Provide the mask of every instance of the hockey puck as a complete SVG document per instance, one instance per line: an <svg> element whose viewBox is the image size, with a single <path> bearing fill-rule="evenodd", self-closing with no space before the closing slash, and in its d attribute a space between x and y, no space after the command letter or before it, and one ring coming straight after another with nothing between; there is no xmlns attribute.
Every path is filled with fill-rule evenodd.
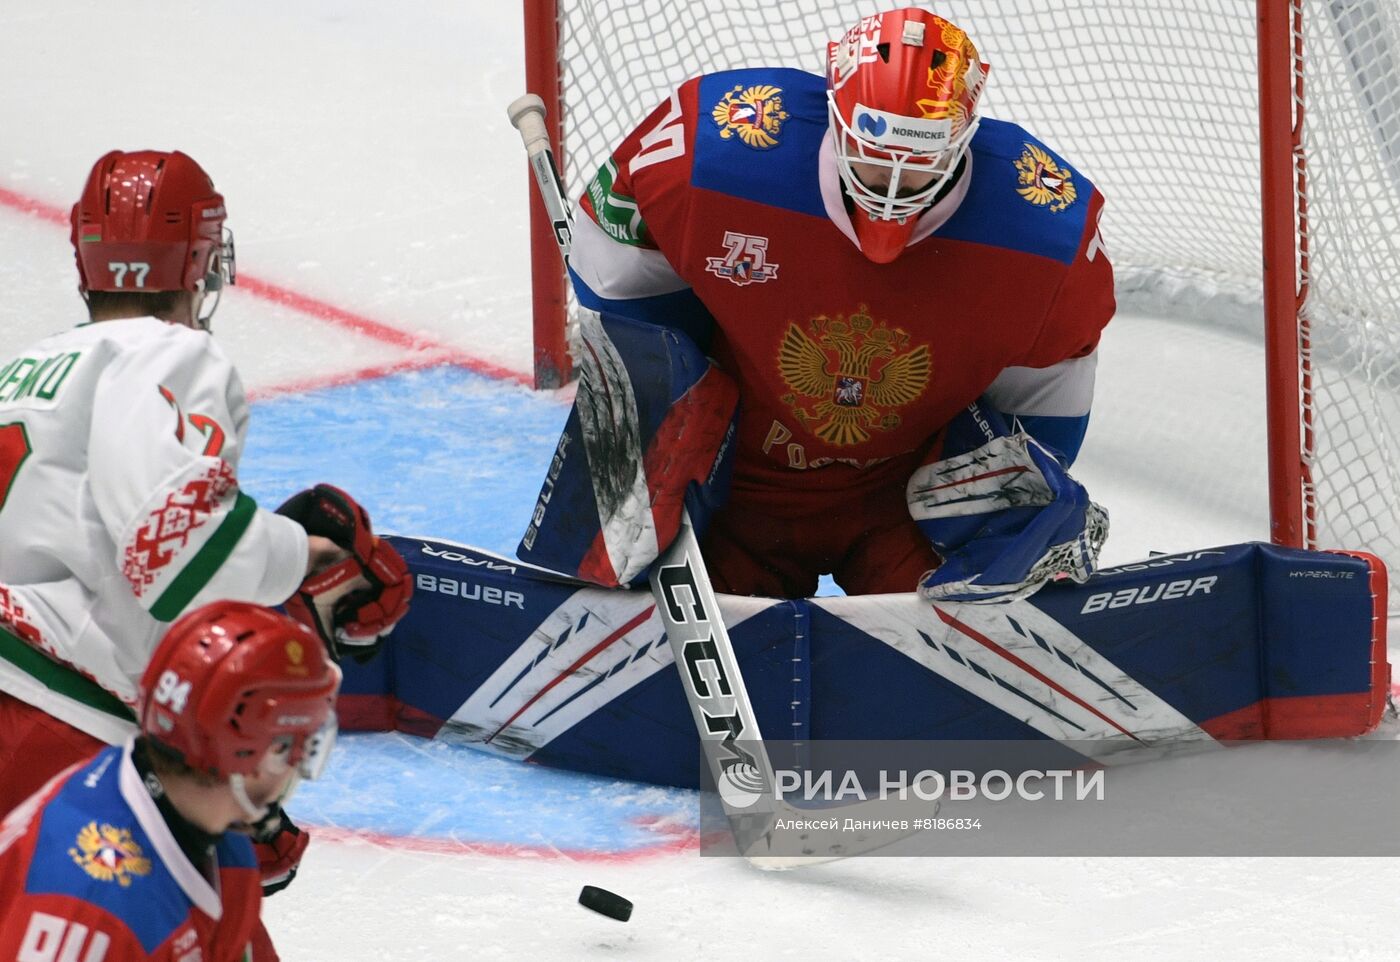
<svg viewBox="0 0 1400 962"><path fill-rule="evenodd" d="M633 903L627 899L607 890L591 885L584 885L578 897L579 904L598 913L623 922L628 921L632 913Z"/></svg>

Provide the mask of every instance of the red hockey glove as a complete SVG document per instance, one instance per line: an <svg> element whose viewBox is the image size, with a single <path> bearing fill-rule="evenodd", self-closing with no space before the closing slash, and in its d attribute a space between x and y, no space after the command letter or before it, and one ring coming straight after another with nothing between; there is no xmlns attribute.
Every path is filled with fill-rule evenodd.
<svg viewBox="0 0 1400 962"><path fill-rule="evenodd" d="M310 534L325 537L350 553L349 557L310 574L286 604L288 614L316 630L336 659L349 655L361 663L373 656L399 620L407 613L412 589L405 562L392 546L373 535L368 513L345 492L331 485L322 484L293 496L277 512L299 522ZM349 587L356 578L363 579L363 584Z"/></svg>
<svg viewBox="0 0 1400 962"><path fill-rule="evenodd" d="M310 836L299 829L290 819L281 807L277 806L273 811L253 825L252 839L264 896L275 894L288 886L296 876L300 862L310 842Z"/></svg>

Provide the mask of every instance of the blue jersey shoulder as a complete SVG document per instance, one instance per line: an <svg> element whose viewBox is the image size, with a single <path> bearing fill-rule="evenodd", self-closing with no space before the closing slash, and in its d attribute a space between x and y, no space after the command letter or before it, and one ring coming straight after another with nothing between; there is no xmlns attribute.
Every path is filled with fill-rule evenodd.
<svg viewBox="0 0 1400 962"><path fill-rule="evenodd" d="M1083 235L1093 185L1066 161L1017 125L984 117L972 141L972 176L968 194L955 214L936 232L936 236L970 241L1046 257L1068 264L1074 260Z"/></svg>
<svg viewBox="0 0 1400 962"><path fill-rule="evenodd" d="M189 901L162 861L118 788L122 749L114 746L99 753L90 763L73 773L40 813L37 844L25 883L27 893L71 896L101 908L126 924L148 953L155 950L188 918Z"/></svg>
<svg viewBox="0 0 1400 962"><path fill-rule="evenodd" d="M257 860L251 840L247 836L234 832L226 832L216 844L216 856L220 868L257 868Z"/></svg>
<svg viewBox="0 0 1400 962"><path fill-rule="evenodd" d="M817 154L827 129L826 86L823 77L790 68L754 68L714 73L700 77L691 182L694 186L763 204L816 216L826 216L818 180Z"/></svg>

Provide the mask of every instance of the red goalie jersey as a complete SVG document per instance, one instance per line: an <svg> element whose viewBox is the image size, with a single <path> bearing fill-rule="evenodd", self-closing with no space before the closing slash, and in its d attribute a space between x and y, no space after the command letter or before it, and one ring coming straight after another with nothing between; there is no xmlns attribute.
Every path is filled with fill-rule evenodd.
<svg viewBox="0 0 1400 962"><path fill-rule="evenodd" d="M701 76L685 84L622 143L586 189L571 265L581 302L593 309L679 329L692 336L740 386L740 412L730 505L716 517L706 555L737 534L740 553L771 572L784 556L809 556L803 567L835 572L847 591L912 590L908 572L938 563L907 517L903 492L906 481L944 425L980 395L1072 458L1083 432L1092 396L1095 346L1114 309L1112 271L1096 228L1104 201L1091 182L1017 125L983 118L955 177L917 221L906 250L889 264L862 257L853 218L866 216L843 192L829 130L825 81L818 76L787 69L750 69ZM805 593L815 580L731 578L732 564L721 564L715 582L723 589L779 594ZM863 554L854 543L875 527L904 529L895 542Z"/></svg>

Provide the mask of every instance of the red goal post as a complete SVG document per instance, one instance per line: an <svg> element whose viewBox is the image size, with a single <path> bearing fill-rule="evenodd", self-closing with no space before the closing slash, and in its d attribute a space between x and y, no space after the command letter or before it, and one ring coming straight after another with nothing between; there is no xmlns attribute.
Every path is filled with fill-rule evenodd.
<svg viewBox="0 0 1400 962"><path fill-rule="evenodd" d="M530 220L534 385L539 390L560 387L572 378L571 358L567 340L568 320L567 278L560 261L559 250L549 216L531 175L527 170ZM565 162L561 104L561 75L558 0L524 0L524 28L527 90L541 97L545 107L545 121L561 176L565 170Z"/></svg>
<svg viewBox="0 0 1400 962"><path fill-rule="evenodd" d="M924 5L966 29L993 68L983 103L986 114L1023 122L1093 178L1109 199L1103 225L1124 305L1166 306L1197 321L1265 340L1270 534L1275 543L1365 549L1400 564L1400 10L1388 0L1256 0L1255 4L1200 0L942 0ZM574 199L610 149L684 78L709 70L775 64L821 71L826 42L866 15L899 3L821 0L525 0L527 88L544 98L565 187ZM568 292L548 225L531 192L537 386L552 386L568 379Z"/></svg>

